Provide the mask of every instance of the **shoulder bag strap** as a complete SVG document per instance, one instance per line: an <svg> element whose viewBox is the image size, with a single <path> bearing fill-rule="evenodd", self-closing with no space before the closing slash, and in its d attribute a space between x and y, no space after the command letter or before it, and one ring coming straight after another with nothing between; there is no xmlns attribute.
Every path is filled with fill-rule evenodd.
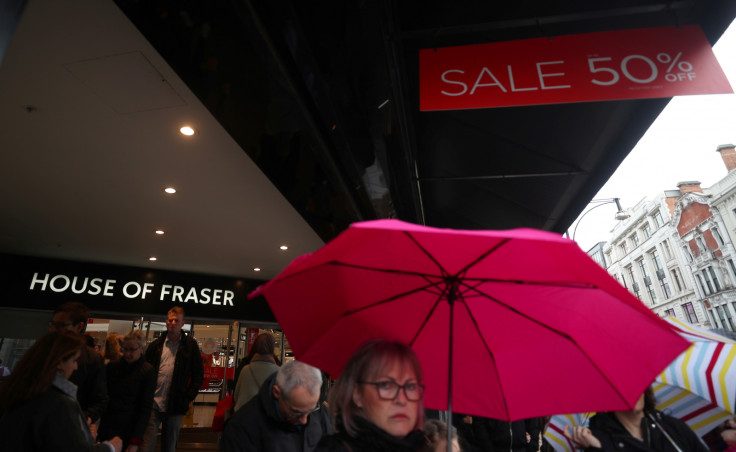
<svg viewBox="0 0 736 452"><path fill-rule="evenodd" d="M672 445L675 449L678 452L683 452L681 448L680 448L669 434L656 419L654 415L652 413L648 412L647 411L647 415L656 426L663 434Z"/></svg>

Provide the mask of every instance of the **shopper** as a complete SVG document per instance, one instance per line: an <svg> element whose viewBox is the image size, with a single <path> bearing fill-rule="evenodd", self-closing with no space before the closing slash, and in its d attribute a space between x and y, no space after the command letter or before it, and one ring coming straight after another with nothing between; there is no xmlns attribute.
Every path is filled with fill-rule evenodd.
<svg viewBox="0 0 736 452"><path fill-rule="evenodd" d="M275 343L275 339L273 335L269 333L261 333L254 342L251 350L252 356L249 364L242 369L238 378L234 394L234 410L236 411L257 394L263 384L269 376L278 371L279 367L276 363L274 356Z"/></svg>
<svg viewBox="0 0 736 452"><path fill-rule="evenodd" d="M328 397L329 408L335 419L337 435L324 439L318 451L357 451L410 452L417 450L427 444L422 430L424 423L422 371L418 358L408 346L398 342L383 340L372 340L360 347L347 362Z"/></svg>
<svg viewBox="0 0 736 452"><path fill-rule="evenodd" d="M106 365L112 362L119 360L121 356L120 336L114 333L109 333L106 338L103 353L104 362Z"/></svg>
<svg viewBox="0 0 736 452"><path fill-rule="evenodd" d="M151 413L156 382L156 373L152 365L143 358L146 341L145 332L138 330L134 330L123 338L122 359L110 362L107 366L107 383L109 398L108 407L101 421L99 428L98 439L104 440L117 436L123 438L123 447L126 452L136 452L141 444Z"/></svg>
<svg viewBox="0 0 736 452"><path fill-rule="evenodd" d="M332 423L319 401L322 378L320 370L301 362L291 361L285 364L265 381L258 394L232 416L225 426L222 438L222 452L233 452L258 451L265 452L312 452L324 436L332 433Z"/></svg>
<svg viewBox="0 0 736 452"><path fill-rule="evenodd" d="M82 335L68 331L53 331L40 338L23 356L8 379L0 388L0 432L1 444L3 452L26 451L70 451L121 452L122 440L116 436L105 443L95 444L87 419L76 399L77 387L68 379L76 369L81 352L86 346Z"/></svg>
<svg viewBox="0 0 736 452"><path fill-rule="evenodd" d="M108 400L106 386L105 368L103 358L90 345L81 348L78 364L78 369L74 371L69 380L77 386L77 399L90 423L97 423L104 411ZM90 315L89 307L79 302L68 302L58 307L54 312L53 317L49 324L49 331L70 331L79 335L86 341L87 337L85 332Z"/></svg>
<svg viewBox="0 0 736 452"><path fill-rule="evenodd" d="M189 404L195 399L203 380L204 372L200 351L196 341L182 330L185 318L184 310L178 306L168 310L166 324L167 332L150 344L145 353L145 358L157 372L157 379L150 419L144 437L142 451L149 452L154 450L159 427L161 427L161 452L175 452L181 424L184 415L189 408Z"/></svg>

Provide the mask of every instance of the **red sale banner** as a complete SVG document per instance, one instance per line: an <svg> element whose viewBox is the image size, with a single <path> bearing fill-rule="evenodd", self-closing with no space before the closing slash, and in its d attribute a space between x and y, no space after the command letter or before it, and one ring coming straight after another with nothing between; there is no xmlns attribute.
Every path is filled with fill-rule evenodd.
<svg viewBox="0 0 736 452"><path fill-rule="evenodd" d="M713 53L711 47L699 26L683 26L602 32L505 42L419 50L420 111L465 109L643 98L670 97L680 95L733 93L732 89Z"/></svg>

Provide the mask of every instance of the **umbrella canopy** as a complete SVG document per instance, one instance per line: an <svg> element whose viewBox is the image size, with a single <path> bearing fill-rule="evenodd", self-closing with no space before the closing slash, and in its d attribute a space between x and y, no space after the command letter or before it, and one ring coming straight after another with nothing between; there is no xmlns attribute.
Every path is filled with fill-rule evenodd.
<svg viewBox="0 0 736 452"><path fill-rule="evenodd" d="M380 337L409 343L419 357L424 373L426 408L451 409L462 413L512 420L564 412L630 409L644 389L689 344L595 263L574 242L553 233L529 229L501 231L469 231L429 228L392 219L357 223L315 253L297 259L275 278L254 293L264 295L289 341L296 357L337 377L352 352L368 339Z"/></svg>
<svg viewBox="0 0 736 452"><path fill-rule="evenodd" d="M736 369L731 365L736 354L736 342L705 329L684 322L668 316L666 320L679 335L693 344L673 361L658 377L652 386L657 403L656 408L683 421L701 437L725 421L734 411L734 392L736 392ZM595 413L553 415L543 435L557 452L573 452L573 443L562 434L565 424L587 426L589 417Z"/></svg>

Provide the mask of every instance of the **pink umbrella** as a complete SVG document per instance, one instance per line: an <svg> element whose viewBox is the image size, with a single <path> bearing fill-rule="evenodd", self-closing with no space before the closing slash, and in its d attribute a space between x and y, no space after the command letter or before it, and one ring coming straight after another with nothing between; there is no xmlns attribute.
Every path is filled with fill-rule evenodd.
<svg viewBox="0 0 736 452"><path fill-rule="evenodd" d="M690 345L589 258L574 242L553 233L529 229L501 231L468 231L431 228L389 219L357 223L315 253L298 258L278 276L251 294L264 295L291 345L296 357L336 376L355 349L367 340L379 337L407 342L419 356L424 371L425 407L513 421L556 413L631 409L641 393L670 362Z"/></svg>

